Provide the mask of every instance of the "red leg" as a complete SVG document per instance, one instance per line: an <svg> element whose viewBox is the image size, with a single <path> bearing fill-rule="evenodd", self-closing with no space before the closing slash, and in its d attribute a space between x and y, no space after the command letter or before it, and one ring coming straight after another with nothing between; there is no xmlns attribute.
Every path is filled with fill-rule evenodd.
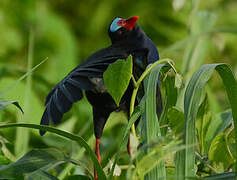
<svg viewBox="0 0 237 180"><path fill-rule="evenodd" d="M127 150L128 154L131 155L131 151L130 142L130 137L128 137Z"/></svg>
<svg viewBox="0 0 237 180"><path fill-rule="evenodd" d="M96 142L95 153L99 162L100 163L101 163L100 148L100 138L96 138ZM96 170L94 170L94 179L97 180L98 180L98 176L97 175Z"/></svg>

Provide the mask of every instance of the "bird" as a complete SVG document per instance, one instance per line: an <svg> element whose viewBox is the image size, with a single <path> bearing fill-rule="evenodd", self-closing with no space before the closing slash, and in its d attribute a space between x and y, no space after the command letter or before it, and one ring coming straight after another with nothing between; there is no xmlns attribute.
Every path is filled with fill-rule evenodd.
<svg viewBox="0 0 237 180"><path fill-rule="evenodd" d="M127 19L119 17L114 18L110 24L108 30L108 34L111 41L111 45L95 52L84 61L76 67L50 91L46 98L45 105L45 110L42 116L40 124L43 125L48 125L51 120L55 125L60 122L64 114L70 110L72 106L72 104L82 99L83 95L82 91L85 91L86 98L92 106L93 114L94 133L96 140L95 153L99 162L101 162L100 149L100 141L105 124L111 112L116 111L124 111L129 115L130 102L133 90L133 82L131 80L126 91L121 99L119 106L117 106L111 95L108 92L103 79L103 74L110 64L114 63L117 59L125 59L130 55L132 55L133 63L133 74L136 80L138 79L147 66L159 60L159 55L157 47L154 43L145 33L137 23L139 16L133 16ZM160 117L162 110L162 99L160 89L158 85L157 90L157 113ZM40 135L44 135L45 131L40 130ZM97 175L95 171L95 179L97 179ZM138 104L138 100L136 100L136 104Z"/></svg>

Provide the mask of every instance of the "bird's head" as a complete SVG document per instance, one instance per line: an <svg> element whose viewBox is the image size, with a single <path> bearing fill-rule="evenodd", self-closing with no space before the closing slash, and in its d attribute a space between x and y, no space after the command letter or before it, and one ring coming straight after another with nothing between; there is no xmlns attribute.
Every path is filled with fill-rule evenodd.
<svg viewBox="0 0 237 180"><path fill-rule="evenodd" d="M137 16L133 16L127 19L119 18L118 17L113 20L109 27L109 35L111 39L112 43L120 42L123 41L131 36L134 32L136 28L136 23L139 17Z"/></svg>

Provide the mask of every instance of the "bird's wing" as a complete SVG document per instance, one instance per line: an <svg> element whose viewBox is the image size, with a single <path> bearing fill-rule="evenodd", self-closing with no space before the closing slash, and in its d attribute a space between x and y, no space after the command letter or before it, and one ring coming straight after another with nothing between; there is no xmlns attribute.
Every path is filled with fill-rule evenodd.
<svg viewBox="0 0 237 180"><path fill-rule="evenodd" d="M98 77L102 77L109 64L113 63L118 59L127 59L128 54L122 49L115 48L111 46L110 47L100 50L91 55L89 58L79 65L74 69L60 82L55 86L47 96L45 104L46 108L43 114L40 125L49 125L50 119L55 125L61 121L63 114L70 110L74 102L79 101L82 97L82 90L89 90L94 88L94 84L88 78ZM40 130L40 134L42 135L46 132Z"/></svg>

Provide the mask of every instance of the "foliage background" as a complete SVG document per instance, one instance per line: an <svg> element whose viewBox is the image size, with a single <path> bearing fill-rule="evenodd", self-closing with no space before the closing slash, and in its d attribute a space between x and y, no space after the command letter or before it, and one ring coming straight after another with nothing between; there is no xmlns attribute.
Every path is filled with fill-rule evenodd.
<svg viewBox="0 0 237 180"><path fill-rule="evenodd" d="M224 62L230 64L237 76L237 35L237 16L236 12L237 6L236 0L185 0L132 1L123 1L67 0L49 1L43 0L38 1L30 0L0 0L0 93L28 70L48 57L47 61L41 65L33 75L22 81L10 91L0 98L10 100L17 100L25 111L24 116L14 108L10 107L0 113L0 122L23 122L39 124L44 108L43 104L45 97L52 87L64 77L70 70L97 50L110 45L107 33L109 24L114 17L127 17L135 15L141 16L138 23L157 46L160 52L161 58L168 57L175 60L176 66L186 80L190 78L191 74L203 64L210 63ZM49 133L41 138L36 130L18 129L7 129L0 132L9 142L1 141L6 147L10 154L6 160L13 161L33 148L56 147L77 156L78 146L72 146L72 143ZM85 99L74 105L72 110L64 116L64 122L58 126L63 129L80 135L89 142L93 143L93 130L91 108ZM107 123L102 142L103 166L107 164L109 159L116 150L122 125L127 121L123 113L114 113L111 121ZM211 111L215 113L221 112L229 107L226 95L219 77L214 76L207 88ZM86 155L82 158L92 169L92 165ZM120 162L127 162L126 153ZM76 168L74 172L80 172L81 168ZM29 46L29 40L33 45Z"/></svg>

